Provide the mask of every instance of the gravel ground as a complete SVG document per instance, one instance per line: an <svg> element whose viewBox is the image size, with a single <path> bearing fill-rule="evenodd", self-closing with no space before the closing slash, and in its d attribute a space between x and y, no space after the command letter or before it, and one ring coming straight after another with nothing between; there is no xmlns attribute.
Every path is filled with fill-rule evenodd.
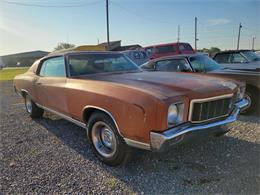
<svg viewBox="0 0 260 195"><path fill-rule="evenodd" d="M0 123L1 134L0 141L0 194L35 193L86 193L147 194L167 194L171 193L186 194L207 194L212 193L231 194L260 194L260 166L259 161L260 128L259 116L255 115L247 116L241 116L234 126L231 132L224 136L177 147L167 152L158 154L149 152L138 151L133 159L127 166L114 168L105 165L98 161L90 149L90 145L85 138L85 130L73 124L48 113L41 119L33 120L26 114L22 99L13 92L11 82L0 82L0 98L1 102Z"/></svg>

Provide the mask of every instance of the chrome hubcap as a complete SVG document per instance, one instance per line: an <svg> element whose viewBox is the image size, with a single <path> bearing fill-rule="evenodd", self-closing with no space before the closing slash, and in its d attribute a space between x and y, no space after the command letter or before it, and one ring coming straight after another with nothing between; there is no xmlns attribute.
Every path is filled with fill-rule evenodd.
<svg viewBox="0 0 260 195"><path fill-rule="evenodd" d="M117 145L115 135L114 133L109 126L105 123L101 121L97 122L93 125L93 126L91 135L94 147L98 152L101 155L107 158L111 157L115 154Z"/></svg>
<svg viewBox="0 0 260 195"><path fill-rule="evenodd" d="M26 96L25 99L25 103L27 112L30 113L32 112L32 102L28 96Z"/></svg>

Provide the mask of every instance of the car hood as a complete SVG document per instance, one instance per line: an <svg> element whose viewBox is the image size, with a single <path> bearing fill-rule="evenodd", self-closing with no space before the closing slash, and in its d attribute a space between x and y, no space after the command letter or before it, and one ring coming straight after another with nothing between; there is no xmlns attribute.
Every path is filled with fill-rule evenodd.
<svg viewBox="0 0 260 195"><path fill-rule="evenodd" d="M212 71L208 71L208 73L214 73L221 74L238 75L248 75L248 76L252 75L259 76L260 74L260 68L247 68L235 69L227 68L223 68L221 69L217 69Z"/></svg>
<svg viewBox="0 0 260 195"><path fill-rule="evenodd" d="M154 95L163 99L172 97L177 96L181 96L185 95L191 98L200 98L209 97L217 95L221 95L234 92L232 91L238 86L231 82L226 81L225 79L221 79L213 77L200 75L189 73L158 72L142 72L136 73L115 74L88 76L87 78L92 80L103 81L111 83L114 85L119 85L130 88L134 88Z"/></svg>
<svg viewBox="0 0 260 195"><path fill-rule="evenodd" d="M242 63L226 64L220 64L226 68L231 69L229 70L242 71L247 71L260 72L260 61L254 61L256 62Z"/></svg>

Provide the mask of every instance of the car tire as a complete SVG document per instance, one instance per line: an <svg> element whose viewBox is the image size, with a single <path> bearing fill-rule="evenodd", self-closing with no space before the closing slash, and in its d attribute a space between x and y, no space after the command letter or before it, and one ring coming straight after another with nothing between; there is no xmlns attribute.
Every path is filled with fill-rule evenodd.
<svg viewBox="0 0 260 195"><path fill-rule="evenodd" d="M247 87L244 97L246 99L249 101L249 105L243 109L241 111L242 114L248 114L252 113L256 111L257 108L258 110L258 103L259 105L258 100L259 94L258 90L253 88L249 86L250 87Z"/></svg>
<svg viewBox="0 0 260 195"><path fill-rule="evenodd" d="M28 94L25 94L24 97L24 101L26 110L29 114L31 118L41 118L44 112L44 110L40 108L33 102Z"/></svg>
<svg viewBox="0 0 260 195"><path fill-rule="evenodd" d="M88 136L90 140L92 149L97 157L103 162L108 165L113 166L123 165L129 162L131 158L132 154L132 148L129 147L118 132L116 126L110 116L102 112L97 111L92 114L89 119L87 124Z"/></svg>

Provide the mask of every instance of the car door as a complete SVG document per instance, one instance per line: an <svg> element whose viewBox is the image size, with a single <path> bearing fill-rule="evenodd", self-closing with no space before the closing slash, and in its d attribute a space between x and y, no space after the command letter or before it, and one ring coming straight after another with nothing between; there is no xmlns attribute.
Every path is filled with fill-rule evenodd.
<svg viewBox="0 0 260 195"><path fill-rule="evenodd" d="M60 56L56 57L52 57L45 60L41 63L39 71L34 83L37 96L37 102L41 105L48 108L49 109L66 114L68 113L68 112L65 93L66 81L67 81L65 67L64 57L63 56Z"/></svg>

